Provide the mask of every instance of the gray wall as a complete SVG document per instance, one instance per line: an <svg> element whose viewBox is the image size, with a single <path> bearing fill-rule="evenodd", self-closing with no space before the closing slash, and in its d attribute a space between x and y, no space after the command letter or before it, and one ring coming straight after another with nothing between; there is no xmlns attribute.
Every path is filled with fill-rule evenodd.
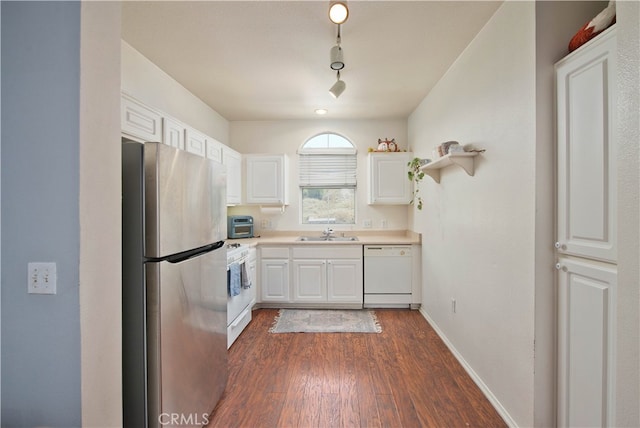
<svg viewBox="0 0 640 428"><path fill-rule="evenodd" d="M2 365L2 426L81 426L80 373L79 265L78 153L79 147L80 2L2 2L2 155L1 159L2 235L1 361ZM57 263L57 295L27 295L27 265L28 261L49 261Z"/></svg>

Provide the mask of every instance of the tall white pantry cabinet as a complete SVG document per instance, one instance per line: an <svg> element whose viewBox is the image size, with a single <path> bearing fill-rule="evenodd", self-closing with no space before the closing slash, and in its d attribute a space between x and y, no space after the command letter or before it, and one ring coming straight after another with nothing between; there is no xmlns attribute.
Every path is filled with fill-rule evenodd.
<svg viewBox="0 0 640 428"><path fill-rule="evenodd" d="M569 55L556 64L557 128L557 232L558 342L558 426L584 427L615 426L614 413L615 389L615 320L617 273L616 217L617 213L616 134L616 30L614 26Z"/></svg>

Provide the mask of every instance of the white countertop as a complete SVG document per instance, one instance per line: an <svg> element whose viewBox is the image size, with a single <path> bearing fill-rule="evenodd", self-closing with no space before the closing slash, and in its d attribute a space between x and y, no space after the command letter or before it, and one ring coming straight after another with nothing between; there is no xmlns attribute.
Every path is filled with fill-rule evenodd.
<svg viewBox="0 0 640 428"><path fill-rule="evenodd" d="M262 245L367 245L402 245L421 244L421 234L412 231L402 230L377 231L365 230L360 231L334 232L334 236L339 237L344 236L348 237L353 236L357 237L359 241L298 241L299 236L321 236L321 232L315 231L274 231L262 232L260 237L239 239L228 239L229 243L239 243L251 246Z"/></svg>

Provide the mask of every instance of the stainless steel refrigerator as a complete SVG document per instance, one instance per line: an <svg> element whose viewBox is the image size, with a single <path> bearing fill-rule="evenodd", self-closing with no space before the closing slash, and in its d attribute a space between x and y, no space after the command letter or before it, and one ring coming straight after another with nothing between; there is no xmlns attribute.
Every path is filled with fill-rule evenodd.
<svg viewBox="0 0 640 428"><path fill-rule="evenodd" d="M157 143L140 143L122 140L123 234L123 423L124 427L201 426L207 424L209 416L223 392L227 382L226 316L227 300L225 239L226 235L226 173L220 163Z"/></svg>

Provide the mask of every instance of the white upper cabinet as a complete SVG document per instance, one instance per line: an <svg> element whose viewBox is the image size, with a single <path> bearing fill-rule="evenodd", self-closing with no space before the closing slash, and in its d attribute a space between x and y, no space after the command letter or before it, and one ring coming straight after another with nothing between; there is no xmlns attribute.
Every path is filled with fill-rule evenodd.
<svg viewBox="0 0 640 428"><path fill-rule="evenodd" d="M274 205L288 205L288 158L285 154L267 155L250 154L245 156L246 162L246 175L247 179L246 188L246 203L251 204Z"/></svg>
<svg viewBox="0 0 640 428"><path fill-rule="evenodd" d="M185 126L179 122L167 117L163 117L163 143L172 147L183 150L185 149Z"/></svg>
<svg viewBox="0 0 640 428"><path fill-rule="evenodd" d="M126 94L121 94L121 131L128 136L142 142L148 141L155 142L161 142L163 137L162 132L162 117L160 113L142 104Z"/></svg>
<svg viewBox="0 0 640 428"><path fill-rule="evenodd" d="M368 204L393 205L404 205L409 204L412 199L412 183L408 178L407 174L409 170L407 164L413 157L412 153L402 152L393 152L389 153L369 153L368 158Z"/></svg>
<svg viewBox="0 0 640 428"><path fill-rule="evenodd" d="M223 158L222 154L224 146L223 144L214 139L209 137L205 137L206 139L205 146L206 144L206 157L209 159L214 160L218 162L223 163Z"/></svg>
<svg viewBox="0 0 640 428"><path fill-rule="evenodd" d="M185 147L188 152L199 155L206 158L207 136L197 131L187 127L185 134Z"/></svg>
<svg viewBox="0 0 640 428"><path fill-rule="evenodd" d="M242 157L240 153L228 147L224 146L222 148L222 162L227 168L227 205L236 205L241 203L242 199Z"/></svg>
<svg viewBox="0 0 640 428"><path fill-rule="evenodd" d="M557 126L558 214L557 227L558 237L556 245L560 253L592 258L605 261L615 261L617 257L616 230L617 203L616 184L616 82L616 48L615 27L556 64L557 86Z"/></svg>
<svg viewBox="0 0 640 428"><path fill-rule="evenodd" d="M216 140L192 128L169 116L148 107L125 94L122 94L121 118L122 133L128 137L140 142L153 141L162 143L221 163L227 167L227 205L239 205L242 200L242 155ZM285 177L278 177L279 182L284 183ZM258 174L261 178L263 174L259 170ZM257 190L261 190L259 185ZM268 202L258 202L263 204ZM284 194L280 198L284 198Z"/></svg>

